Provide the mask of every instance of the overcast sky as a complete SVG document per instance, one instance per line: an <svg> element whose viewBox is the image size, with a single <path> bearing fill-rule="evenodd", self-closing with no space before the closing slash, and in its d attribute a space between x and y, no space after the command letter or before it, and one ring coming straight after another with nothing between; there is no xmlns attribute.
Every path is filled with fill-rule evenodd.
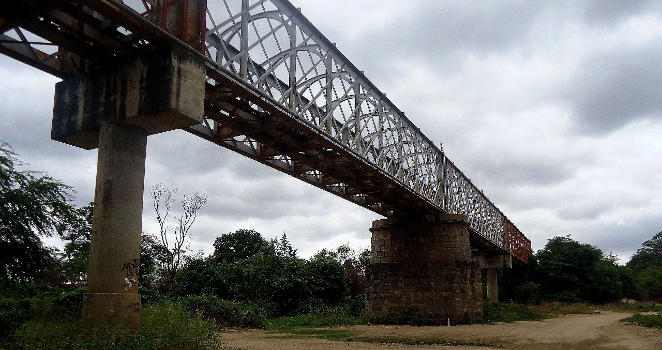
<svg viewBox="0 0 662 350"><path fill-rule="evenodd" d="M298 0L293 3L365 74L434 142L443 142L446 153L531 240L535 251L556 235L568 235L620 256L623 263L647 239L662 229L662 2L629 0L557 1L467 1ZM148 138L145 188L160 182L179 188L179 193L204 192L210 197L192 231L192 249L210 251L215 237L242 228L253 228L270 238L286 234L302 256L309 256L319 249L348 243L355 248L370 247L369 226L379 215L184 132L173 131ZM42 170L76 188L76 203L82 205L93 200L97 154L49 140L55 78L1 55L0 60L0 137L11 144L31 169ZM157 233L150 197L146 193L142 227L148 232Z"/></svg>

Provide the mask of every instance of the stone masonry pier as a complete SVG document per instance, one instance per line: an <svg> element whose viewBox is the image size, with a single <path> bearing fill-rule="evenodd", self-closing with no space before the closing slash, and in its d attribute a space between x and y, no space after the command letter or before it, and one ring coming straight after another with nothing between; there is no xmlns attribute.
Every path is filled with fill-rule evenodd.
<svg viewBox="0 0 662 350"><path fill-rule="evenodd" d="M377 220L372 223L371 260L368 303L368 311L373 322L386 323L446 324L449 320L451 324L469 323L482 320L482 282L479 259L471 256L467 218L461 215L440 215L435 217L429 216Z"/></svg>

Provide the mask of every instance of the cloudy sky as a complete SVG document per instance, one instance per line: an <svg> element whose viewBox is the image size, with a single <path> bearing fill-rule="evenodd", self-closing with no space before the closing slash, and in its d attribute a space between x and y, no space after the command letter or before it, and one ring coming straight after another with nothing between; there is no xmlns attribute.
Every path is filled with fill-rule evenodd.
<svg viewBox="0 0 662 350"><path fill-rule="evenodd" d="M629 0L477 1L296 0L303 13L408 116L432 141L443 142L446 153L531 240L537 251L554 235L568 235L619 255L623 263L647 239L662 229L662 2ZM216 236L242 228L253 228L272 238L285 232L303 257L320 249L348 243L355 248L370 247L369 224L380 216L187 133L175 130L148 138L145 188L160 182L179 188L179 193L204 192L210 197L192 231L192 249L209 251ZM0 138L10 143L32 169L42 170L76 188L76 203L82 205L93 200L97 151L86 151L49 140L54 85L58 79L2 56L0 60ZM145 195L144 231L157 233L149 195Z"/></svg>

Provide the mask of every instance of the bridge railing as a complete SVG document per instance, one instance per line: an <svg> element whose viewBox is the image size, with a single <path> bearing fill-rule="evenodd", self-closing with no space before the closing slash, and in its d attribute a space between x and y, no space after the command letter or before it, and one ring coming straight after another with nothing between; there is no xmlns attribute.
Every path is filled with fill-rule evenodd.
<svg viewBox="0 0 662 350"><path fill-rule="evenodd" d="M294 115L300 120L351 152L441 211L466 215L473 231L493 244L510 252L524 262L530 252L530 242L515 226L404 114L311 23L288 0L207 0L205 44L203 51L224 70L231 73Z"/></svg>

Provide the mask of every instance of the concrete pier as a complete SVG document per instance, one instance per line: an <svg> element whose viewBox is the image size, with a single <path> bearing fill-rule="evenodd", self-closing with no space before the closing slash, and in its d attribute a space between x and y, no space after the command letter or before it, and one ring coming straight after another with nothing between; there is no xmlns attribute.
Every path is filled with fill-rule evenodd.
<svg viewBox="0 0 662 350"><path fill-rule="evenodd" d="M368 310L373 322L386 323L443 324L458 324L478 321L482 319L482 287L480 271L477 261L471 257L467 217L459 215L441 215L436 217L420 217L376 220L372 227L370 279L369 283Z"/></svg>
<svg viewBox="0 0 662 350"><path fill-rule="evenodd" d="M485 256L481 256L479 261L481 269L485 275L485 287L486 291L485 295L488 301L493 302L498 302L499 298L498 283L498 275L500 270L504 268L505 257L502 255L489 255Z"/></svg>
<svg viewBox="0 0 662 350"><path fill-rule="evenodd" d="M84 297L83 319L90 322L105 321L137 327L140 321L140 297L138 293L138 279L146 145L147 136L153 134L200 123L203 119L205 91L205 72L203 62L196 57L173 49L165 49L109 65L84 75L67 78L56 85L54 112L51 136L55 140L86 149L99 148L95 197L95 205L88 279L88 294Z"/></svg>
<svg viewBox="0 0 662 350"><path fill-rule="evenodd" d="M140 297L138 293L138 278L141 234L142 230L142 214L147 131L131 125L115 123L104 123L100 128L94 215L89 263L88 292L84 297L83 318L87 321L107 320L113 322L123 322L135 328L140 322Z"/></svg>
<svg viewBox="0 0 662 350"><path fill-rule="evenodd" d="M486 268L487 282L486 288L487 292L487 297L488 301L493 302L498 302L498 270L495 268Z"/></svg>

